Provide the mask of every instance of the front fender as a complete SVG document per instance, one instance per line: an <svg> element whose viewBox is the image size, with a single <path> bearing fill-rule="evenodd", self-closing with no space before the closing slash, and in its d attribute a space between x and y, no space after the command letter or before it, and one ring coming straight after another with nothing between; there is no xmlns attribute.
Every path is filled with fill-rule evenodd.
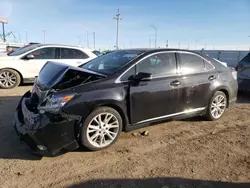
<svg viewBox="0 0 250 188"><path fill-rule="evenodd" d="M85 118L86 117L95 109L100 106L108 106L113 107L117 109L119 109L120 113L123 113L126 118L127 116L127 100L126 102L127 94L127 90L122 86L118 86L120 87L112 88L106 88L95 90L88 91L84 91L83 93L77 95L70 103L66 105L63 109L64 112L70 114L79 115Z"/></svg>
<svg viewBox="0 0 250 188"><path fill-rule="evenodd" d="M23 66L22 62L18 61L15 61L11 60L13 61L8 60L4 61L6 60L1 60L0 63L0 70L3 69L12 69L18 72L22 75L23 75L24 71L23 70Z"/></svg>

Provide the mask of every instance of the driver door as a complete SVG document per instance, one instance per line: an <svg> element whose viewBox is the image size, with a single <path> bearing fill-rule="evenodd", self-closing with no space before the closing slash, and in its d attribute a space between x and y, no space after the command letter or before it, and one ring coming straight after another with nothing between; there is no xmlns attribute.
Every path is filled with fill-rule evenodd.
<svg viewBox="0 0 250 188"><path fill-rule="evenodd" d="M136 66L136 73L142 72L151 73L153 77L148 81L141 81L136 84L132 84L130 87L130 111L131 123L134 124L143 123L165 118L181 111L181 104L179 104L179 99L181 91L182 86L177 82L180 76L177 73L177 68L176 56L174 52L160 52L152 55L140 61Z"/></svg>
<svg viewBox="0 0 250 188"><path fill-rule="evenodd" d="M55 61L56 57L56 48L52 47L44 47L46 48L41 48L34 51L28 54L23 57L23 69L25 70L26 74L25 78L35 78L39 73L41 69L45 64L48 61ZM33 55L33 58L28 58L29 55Z"/></svg>

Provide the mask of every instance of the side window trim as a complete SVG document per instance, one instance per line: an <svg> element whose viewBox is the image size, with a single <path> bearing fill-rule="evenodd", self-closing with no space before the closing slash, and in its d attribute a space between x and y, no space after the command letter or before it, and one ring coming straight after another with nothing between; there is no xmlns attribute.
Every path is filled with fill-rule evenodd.
<svg viewBox="0 0 250 188"><path fill-rule="evenodd" d="M26 56L35 51L38 50L45 48L47 47L41 46L43 47L39 47L27 52L20 57L20 59L24 60Z"/></svg>
<svg viewBox="0 0 250 188"><path fill-rule="evenodd" d="M203 58L204 64L204 70L202 71L197 72L193 73L188 73L184 75L188 75L200 73L208 72L215 69L215 66L209 61L203 57L198 54L191 52L183 51L179 51L175 54L177 54L177 60L178 68L178 72L179 74L183 74L181 71L181 67L180 54L189 54L194 55L201 58L202 60ZM205 62L210 64L213 68L211 69L205 70L206 66Z"/></svg>
<svg viewBox="0 0 250 188"><path fill-rule="evenodd" d="M75 50L83 54L84 54L85 58L84 56L84 59L90 58L88 57L90 56L83 51L78 49L73 49Z"/></svg>
<svg viewBox="0 0 250 188"><path fill-rule="evenodd" d="M25 57L30 54L39 50L46 49L46 48L50 48L54 49L55 53L53 58L51 59L56 59L56 49L58 48L51 46L42 46L42 47L34 49L33 50L28 52L24 55L21 57L20 58L20 59L25 60ZM47 60L45 59L32 59L35 60Z"/></svg>
<svg viewBox="0 0 250 188"><path fill-rule="evenodd" d="M158 54L167 53L174 53L175 55L176 66L178 66L177 55L178 51L159 51L161 52L156 52L148 55L139 60L124 71L115 81L115 83L120 83L129 82L127 81L122 81L121 79L123 76L125 74L132 68L145 59ZM176 74L172 75L167 75L163 76L153 77L152 79L167 77L177 76L179 75L178 70L177 68L176 70ZM137 69L135 66L135 70L137 73Z"/></svg>
<svg viewBox="0 0 250 188"><path fill-rule="evenodd" d="M134 69L133 72L134 75L136 75L136 66L134 66L128 70L123 76L124 77L121 77L120 81L123 82L128 82L130 80L123 80L123 79L126 74L127 73L131 70Z"/></svg>
<svg viewBox="0 0 250 188"><path fill-rule="evenodd" d="M60 50L59 57L60 59L64 59L62 57L62 50L65 49L70 50L74 50L78 52L78 53L82 53L84 57L85 58L80 58L83 59L88 59L89 57L89 55L83 51L76 48L71 48L63 47L58 48L60 49L59 52ZM72 59L76 59L78 58L74 58ZM72 58L67 58L70 59Z"/></svg>
<svg viewBox="0 0 250 188"><path fill-rule="evenodd" d="M61 56L60 50L61 48L56 47L55 50L55 59L60 59L60 54Z"/></svg>

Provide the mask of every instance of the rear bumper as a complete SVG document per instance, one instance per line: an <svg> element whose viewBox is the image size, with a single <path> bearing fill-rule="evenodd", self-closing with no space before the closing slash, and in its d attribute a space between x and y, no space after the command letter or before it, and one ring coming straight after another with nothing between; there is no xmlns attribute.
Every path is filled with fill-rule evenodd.
<svg viewBox="0 0 250 188"><path fill-rule="evenodd" d="M30 128L33 127L25 121L26 115L22 109L22 101L26 97L23 97L20 101L15 113L13 122L16 132L21 139L28 145L30 149L44 156L53 156L57 154L64 149L67 150L76 150L79 146L75 136L75 120L68 120L64 119L63 121L53 123L46 114L40 114L40 119L38 123L39 125L35 130Z"/></svg>

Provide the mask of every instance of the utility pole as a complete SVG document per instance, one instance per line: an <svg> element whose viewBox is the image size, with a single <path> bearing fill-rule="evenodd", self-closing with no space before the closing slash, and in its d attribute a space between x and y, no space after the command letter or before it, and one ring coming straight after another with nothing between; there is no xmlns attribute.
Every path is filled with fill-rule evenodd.
<svg viewBox="0 0 250 188"><path fill-rule="evenodd" d="M45 45L45 42L46 30L42 30L43 34L44 42Z"/></svg>
<svg viewBox="0 0 250 188"><path fill-rule="evenodd" d="M4 22L2 22L3 35L3 42L6 42L5 33L5 31Z"/></svg>
<svg viewBox="0 0 250 188"><path fill-rule="evenodd" d="M18 34L19 38L19 43L21 43L21 37L20 33Z"/></svg>
<svg viewBox="0 0 250 188"><path fill-rule="evenodd" d="M250 50L250 45L249 47L249 52ZM250 38L250 34L248 37Z"/></svg>
<svg viewBox="0 0 250 188"><path fill-rule="evenodd" d="M93 44L95 50L95 32L93 32Z"/></svg>
<svg viewBox="0 0 250 188"><path fill-rule="evenodd" d="M6 41L5 29L4 24L7 24L8 23L8 19L4 18L0 18L0 23L2 23L2 30L3 34L2 32L3 40L3 42L7 42Z"/></svg>
<svg viewBox="0 0 250 188"><path fill-rule="evenodd" d="M28 42L28 35L26 30L25 33L26 45Z"/></svg>
<svg viewBox="0 0 250 188"><path fill-rule="evenodd" d="M116 26L117 26L116 31L117 29L116 34L116 48L118 51L119 45L119 21L121 20L120 15L119 9L118 8L118 12L117 15L113 18L115 19L117 23Z"/></svg>
<svg viewBox="0 0 250 188"><path fill-rule="evenodd" d="M130 49L131 47L131 35L130 37Z"/></svg>
<svg viewBox="0 0 250 188"><path fill-rule="evenodd" d="M79 47L81 44L81 38L82 37L78 36L78 41Z"/></svg>
<svg viewBox="0 0 250 188"><path fill-rule="evenodd" d="M152 27L155 31L155 49L157 46L157 28L155 26L151 25L149 26Z"/></svg>
<svg viewBox="0 0 250 188"><path fill-rule="evenodd" d="M89 43L88 34L88 30L87 32L87 48L89 48Z"/></svg>
<svg viewBox="0 0 250 188"><path fill-rule="evenodd" d="M195 49L196 51L196 46L197 42L202 38L200 37L196 39L195 42Z"/></svg>
<svg viewBox="0 0 250 188"><path fill-rule="evenodd" d="M166 48L168 48L168 39L166 42Z"/></svg>

